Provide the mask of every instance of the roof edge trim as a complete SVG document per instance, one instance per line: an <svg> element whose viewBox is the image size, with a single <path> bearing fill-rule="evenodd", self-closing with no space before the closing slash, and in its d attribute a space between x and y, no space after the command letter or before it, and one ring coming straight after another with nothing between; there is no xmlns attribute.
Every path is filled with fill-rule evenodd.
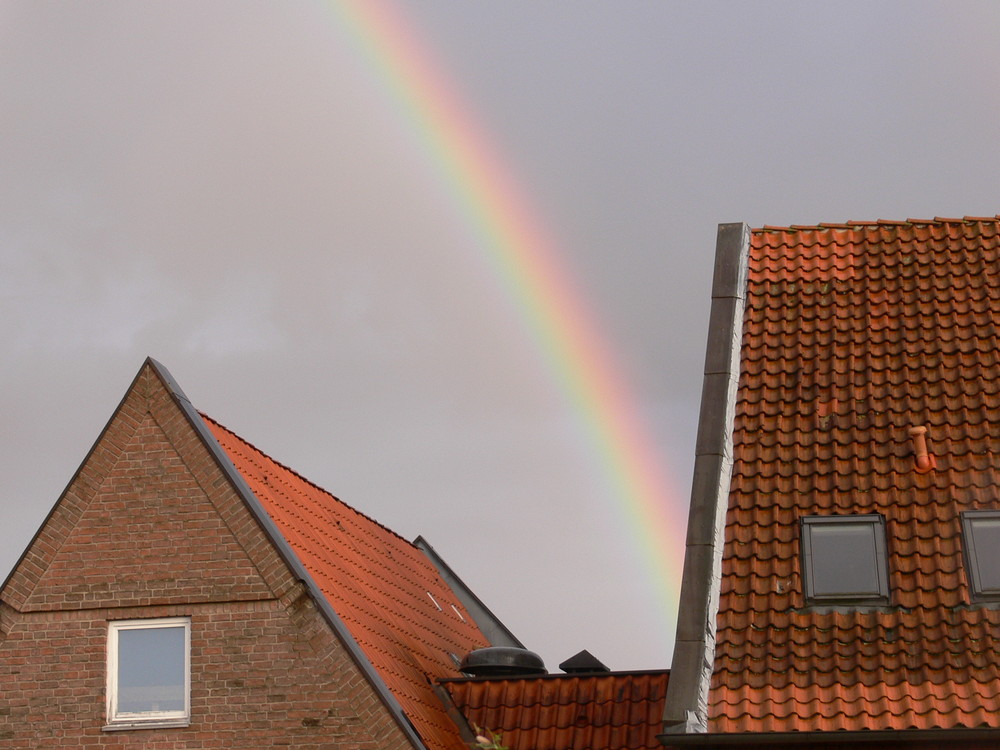
<svg viewBox="0 0 1000 750"><path fill-rule="evenodd" d="M504 646L525 649L524 645L463 581L428 542L423 536L418 536L412 543L427 556L442 578L472 617L475 623L492 646Z"/></svg>
<svg viewBox="0 0 1000 750"><path fill-rule="evenodd" d="M303 583L322 614L355 663L367 679L402 731L416 748L422 749L426 747L386 684L290 546L245 480L211 432L175 379L163 365L150 357L146 362L168 390L201 440L265 533L295 576Z"/></svg>
<svg viewBox="0 0 1000 750"><path fill-rule="evenodd" d="M706 733L708 718L708 693L714 660L717 615L719 606L725 514L727 509L733 459L733 435L750 243L750 228L744 222L718 225L709 328L697 438L676 637L664 713L666 732L677 733Z"/></svg>

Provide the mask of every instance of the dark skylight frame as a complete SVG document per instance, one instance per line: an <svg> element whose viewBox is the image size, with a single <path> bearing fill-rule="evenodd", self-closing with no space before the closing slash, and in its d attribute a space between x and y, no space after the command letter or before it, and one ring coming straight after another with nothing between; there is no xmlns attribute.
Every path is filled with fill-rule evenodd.
<svg viewBox="0 0 1000 750"><path fill-rule="evenodd" d="M963 541L968 582L975 600L1000 600L1000 510L976 510L961 513Z"/></svg>
<svg viewBox="0 0 1000 750"><path fill-rule="evenodd" d="M887 549L884 517L879 514L839 515L805 516L800 519L802 566L802 575L806 599L811 603L870 605L888 605L890 598Z"/></svg>

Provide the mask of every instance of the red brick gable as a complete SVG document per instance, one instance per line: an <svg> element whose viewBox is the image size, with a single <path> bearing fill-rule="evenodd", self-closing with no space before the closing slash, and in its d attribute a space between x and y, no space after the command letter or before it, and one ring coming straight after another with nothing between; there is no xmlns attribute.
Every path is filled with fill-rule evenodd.
<svg viewBox="0 0 1000 750"><path fill-rule="evenodd" d="M147 363L0 592L0 745L11 749L144 747L153 750L188 747L211 750L284 746L314 750L334 746L371 750L412 748L410 731L397 719L378 687L322 612L322 605L295 574L204 438L202 420L192 421L184 398L166 384L164 372L154 363ZM181 617L191 620L191 714L189 727L104 732L107 635L111 620Z"/></svg>
<svg viewBox="0 0 1000 750"><path fill-rule="evenodd" d="M709 695L709 733L990 728L1000 728L1000 609L971 598L960 521L962 511L999 508L997 460L1000 416L1000 223L996 217L758 229L752 231L734 437L734 461L727 519L714 669ZM817 606L804 599L799 522L804 515L881 514L886 522L890 598L887 605L869 607ZM936 468L918 473L908 427L924 425Z"/></svg>
<svg viewBox="0 0 1000 750"><path fill-rule="evenodd" d="M124 574L115 584L125 598L118 605L167 603L178 597L174 584L152 590L156 567L169 558L164 540L169 536L188 564L173 571L178 575L214 576L195 565L194 557L231 561L251 597L279 595L296 581L277 552L263 534L236 489L225 481L225 476L152 364L145 365L4 585L0 598L19 611L43 606L48 609L87 606L81 595L88 594L94 607L109 586L106 576L109 570L126 570L146 559L152 564L145 582ZM233 558L209 550L208 540L216 540ZM202 550L184 540L186 534L206 545ZM59 578L59 571L73 576L75 583ZM71 598L59 602L53 598L57 591ZM202 534L202 527L213 533L225 528L223 535ZM44 577L47 592L35 591ZM194 588L182 596L198 598Z"/></svg>
<svg viewBox="0 0 1000 750"><path fill-rule="evenodd" d="M416 546L280 464L208 417L203 419L304 567L356 640L429 748L459 750L467 747L430 683L436 678L459 676L456 661L473 649L489 645L466 610L425 555Z"/></svg>
<svg viewBox="0 0 1000 750"><path fill-rule="evenodd" d="M71 533L55 552L21 611L45 610L58 602L73 602L89 607L268 599L275 595L228 528L224 519L150 413L137 425L109 471L81 511Z"/></svg>

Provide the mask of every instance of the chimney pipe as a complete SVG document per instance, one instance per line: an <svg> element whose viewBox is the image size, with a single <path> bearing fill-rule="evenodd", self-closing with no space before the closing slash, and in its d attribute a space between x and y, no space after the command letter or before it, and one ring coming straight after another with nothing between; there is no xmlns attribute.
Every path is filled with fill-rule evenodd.
<svg viewBox="0 0 1000 750"><path fill-rule="evenodd" d="M928 473L936 467L936 462L934 456L929 454L926 441L926 434L927 430L926 426L914 426L909 428L909 434L912 440L916 459L916 471L919 473Z"/></svg>

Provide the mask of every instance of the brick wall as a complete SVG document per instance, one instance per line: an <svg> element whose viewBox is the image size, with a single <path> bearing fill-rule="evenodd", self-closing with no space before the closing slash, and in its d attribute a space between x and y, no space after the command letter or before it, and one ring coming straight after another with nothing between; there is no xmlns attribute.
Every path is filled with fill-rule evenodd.
<svg viewBox="0 0 1000 750"><path fill-rule="evenodd" d="M410 747L406 738L303 587L293 576L152 369L146 366L0 595L0 748L170 748L329 748L367 750ZM184 616L191 619L191 723L184 728L105 731L106 636L110 620Z"/></svg>

